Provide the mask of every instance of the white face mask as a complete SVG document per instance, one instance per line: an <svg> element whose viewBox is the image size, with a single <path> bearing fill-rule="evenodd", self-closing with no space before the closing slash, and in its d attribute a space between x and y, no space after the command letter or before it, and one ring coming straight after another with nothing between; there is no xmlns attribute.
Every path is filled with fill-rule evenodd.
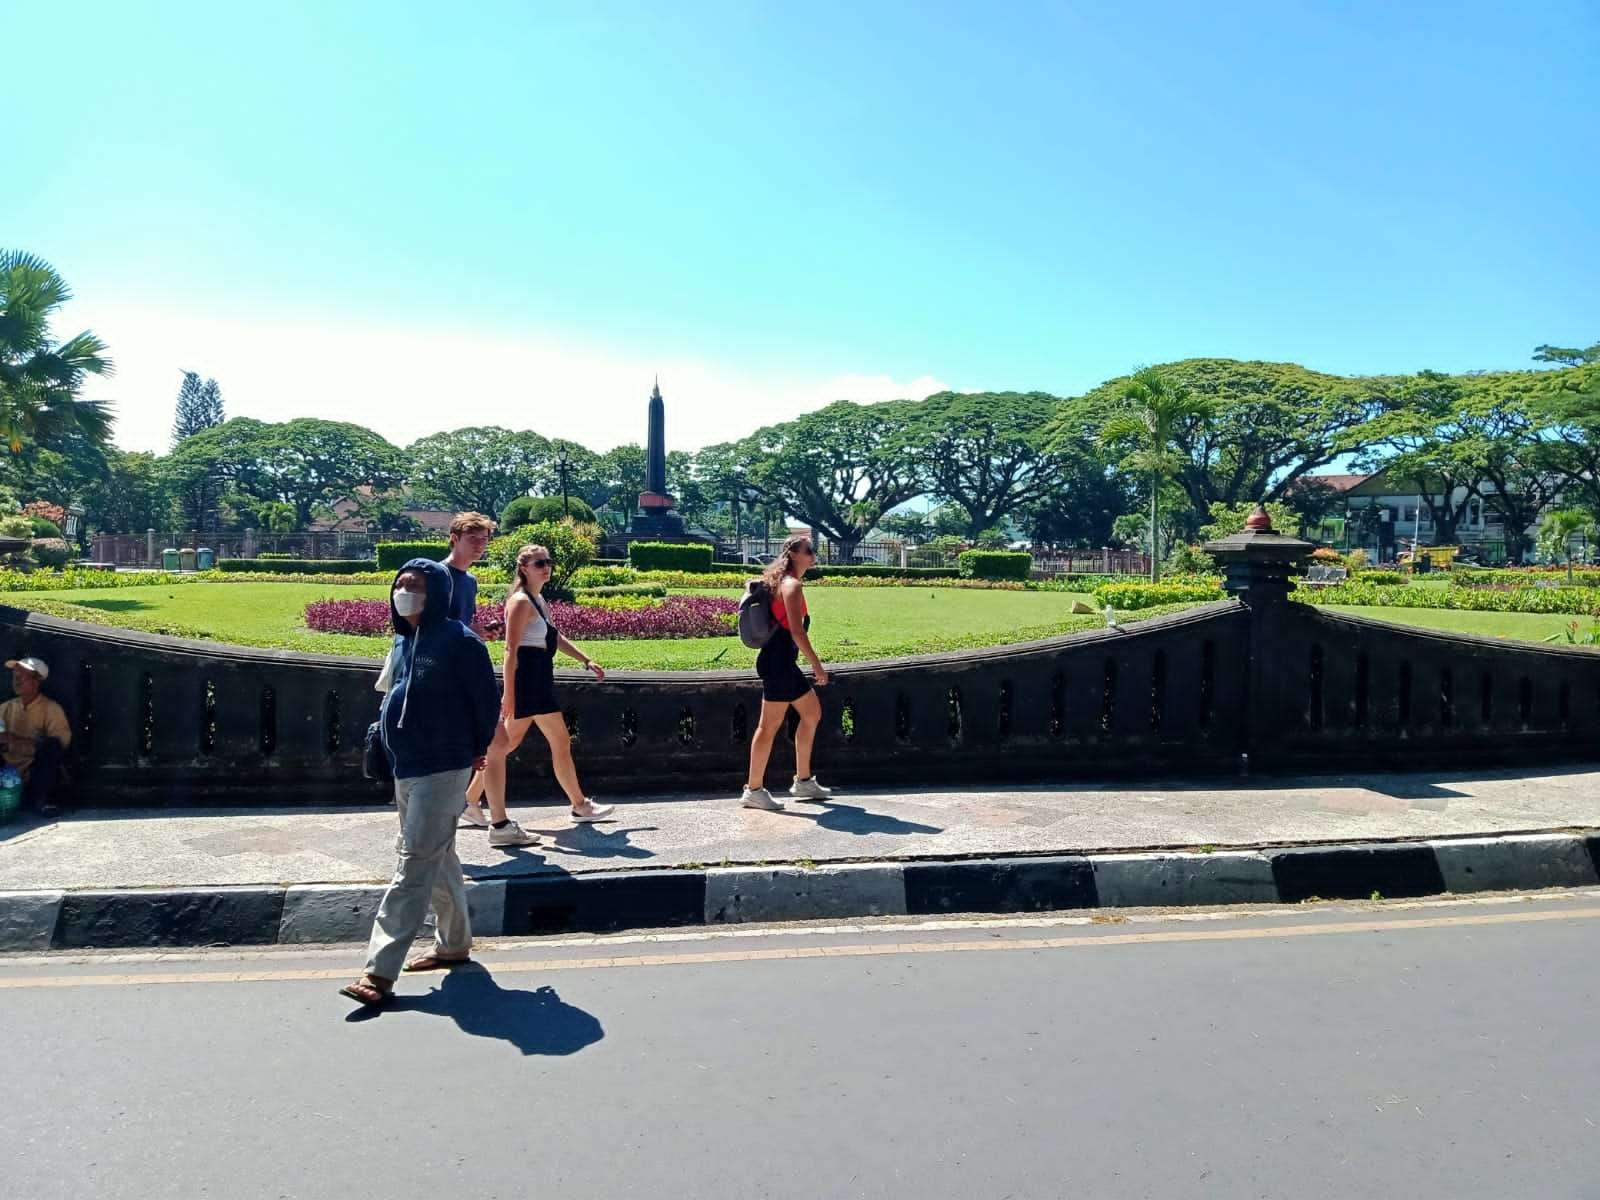
<svg viewBox="0 0 1600 1200"><path fill-rule="evenodd" d="M392 594L393 603L396 610L401 616L415 616L421 614L426 606L426 594L395 589Z"/></svg>

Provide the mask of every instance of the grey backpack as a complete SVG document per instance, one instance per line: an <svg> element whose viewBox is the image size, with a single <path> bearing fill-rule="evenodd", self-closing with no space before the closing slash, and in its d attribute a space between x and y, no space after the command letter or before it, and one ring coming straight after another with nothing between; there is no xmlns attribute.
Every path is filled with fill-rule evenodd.
<svg viewBox="0 0 1600 1200"><path fill-rule="evenodd" d="M772 637L777 627L771 608L773 598L771 590L764 579L758 577L749 581L746 586L746 592L739 602L737 621L738 632L743 645L753 649L762 649Z"/></svg>

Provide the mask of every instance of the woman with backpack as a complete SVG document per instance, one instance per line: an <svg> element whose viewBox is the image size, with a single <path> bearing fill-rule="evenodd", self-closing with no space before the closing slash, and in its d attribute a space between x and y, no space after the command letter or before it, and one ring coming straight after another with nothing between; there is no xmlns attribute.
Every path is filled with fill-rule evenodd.
<svg viewBox="0 0 1600 1200"><path fill-rule="evenodd" d="M558 649L581 662L601 682L605 677L605 670L560 634L550 618L550 609L540 593L550 578L554 562L547 547L527 544L518 551L515 579L505 607L506 648L501 718L506 738L496 738L488 750L485 768L473 779L467 791L467 803L474 805L487 794L491 809L504 814L508 757L522 743L530 725L537 725L549 745L554 773L570 804L572 818L579 823L594 823L611 815L614 806L597 804L583 794L572 757L570 736L554 690L554 658ZM491 846L523 846L537 844L537 837L507 817L490 825Z"/></svg>
<svg viewBox="0 0 1600 1200"><path fill-rule="evenodd" d="M785 806L766 789L765 776L773 742L791 707L800 719L795 736L796 774L789 795L805 800L827 800L832 792L816 781L811 764L812 747L821 717L821 706L813 684L798 667L801 654L812 664L815 687L826 685L830 676L807 636L810 622L801 579L817 560L811 538L800 534L787 539L775 561L766 568L761 581L770 599L773 630L757 656L756 669L764 690L761 716L751 743L749 775L740 802L746 807L778 812Z"/></svg>

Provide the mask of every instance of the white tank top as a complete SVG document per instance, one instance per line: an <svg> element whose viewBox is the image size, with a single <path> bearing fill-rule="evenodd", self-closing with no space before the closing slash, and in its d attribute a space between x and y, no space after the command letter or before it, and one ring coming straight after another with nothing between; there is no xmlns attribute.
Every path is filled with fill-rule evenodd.
<svg viewBox="0 0 1600 1200"><path fill-rule="evenodd" d="M530 647L545 650L549 629L543 599L530 596L534 603L535 615L525 626L518 644L521 647Z"/></svg>

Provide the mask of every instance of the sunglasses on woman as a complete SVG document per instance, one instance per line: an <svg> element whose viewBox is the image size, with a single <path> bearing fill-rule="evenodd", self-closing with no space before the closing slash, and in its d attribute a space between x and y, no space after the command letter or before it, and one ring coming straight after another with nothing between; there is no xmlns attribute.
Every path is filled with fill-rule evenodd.
<svg viewBox="0 0 1600 1200"><path fill-rule="evenodd" d="M534 568L550 568L553 564L553 560L549 558L539 558L531 560L528 565Z"/></svg>

